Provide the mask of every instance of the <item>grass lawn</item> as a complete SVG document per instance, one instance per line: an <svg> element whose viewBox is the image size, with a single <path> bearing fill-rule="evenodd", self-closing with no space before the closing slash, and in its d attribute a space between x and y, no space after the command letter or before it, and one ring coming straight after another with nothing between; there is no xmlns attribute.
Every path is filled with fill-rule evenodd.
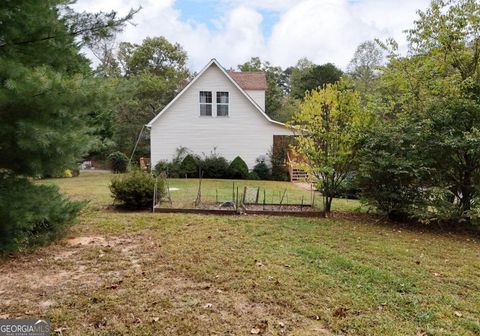
<svg viewBox="0 0 480 336"><path fill-rule="evenodd" d="M346 218L339 216L327 219L312 219L254 216L223 217L194 215L113 212L104 208L111 202L108 187L111 174L89 173L77 178L44 181L58 184L65 193L77 198L90 198L91 202L65 239L28 255L19 255L0 262L0 314L2 318L43 317L51 319L58 334L69 335L317 335L480 335L480 239L464 234L452 234L410 229L397 225L379 222L361 214ZM292 199L303 193L290 183L254 182L272 190L288 188ZM170 187L194 191L183 199L195 199L195 185L184 180L171 180ZM358 202L333 202L342 210L358 208ZM231 182L207 181L213 185L227 184L226 189Z"/></svg>

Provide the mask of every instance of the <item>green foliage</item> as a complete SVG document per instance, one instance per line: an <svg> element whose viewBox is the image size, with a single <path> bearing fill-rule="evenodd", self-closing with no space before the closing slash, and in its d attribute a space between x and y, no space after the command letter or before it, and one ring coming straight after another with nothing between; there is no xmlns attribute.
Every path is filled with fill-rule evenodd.
<svg viewBox="0 0 480 336"><path fill-rule="evenodd" d="M367 94L371 94L375 88L375 84L380 73L380 66L382 65L384 57L382 49L373 41L367 41L362 43L358 46L352 59L348 67L348 73L352 78L355 84L356 89L363 99Z"/></svg>
<svg viewBox="0 0 480 336"><path fill-rule="evenodd" d="M112 116L112 126L107 124L111 141L119 151L131 153L143 126L162 110L174 97L178 90L190 76L186 66L187 54L179 44L172 44L162 36L161 37L147 38L139 45L126 42L121 42L116 55L112 49L100 50L100 55L103 55L102 64L113 69L101 70L113 73L109 79L111 83L108 88L111 93L110 99L104 104L103 113ZM142 156L149 156L149 132L143 132L135 153L135 159ZM120 76L116 74L115 62L120 65ZM101 107L98 112L102 111Z"/></svg>
<svg viewBox="0 0 480 336"><path fill-rule="evenodd" d="M93 79L88 60L80 53L82 46L110 37L122 27L133 15L133 10L125 18L117 18L116 13L76 13L68 6L73 2L61 0L45 1L26 0L22 1L3 1L1 5L0 20L2 27L0 34L0 141L1 145L0 166L1 177L0 186L0 235L2 242L0 248L4 251L13 251L48 242L63 234L81 207L81 203L65 200L54 187L33 185L28 181L14 176L62 176L66 169L76 166L77 161L89 150L94 141L89 122L89 115L97 106L99 94L98 83Z"/></svg>
<svg viewBox="0 0 480 336"><path fill-rule="evenodd" d="M230 164L228 168L228 174L230 178L235 179L245 179L248 177L249 171L248 167L244 160L237 156Z"/></svg>
<svg viewBox="0 0 480 336"><path fill-rule="evenodd" d="M265 162L266 161L257 159L257 162L253 169L253 171L260 180L267 180L271 179L271 172L268 166ZM253 177L256 175L252 175Z"/></svg>
<svg viewBox="0 0 480 336"><path fill-rule="evenodd" d="M358 149L361 137L370 124L372 119L370 115L360 107L358 96L356 92L341 83L329 84L322 89L314 90L307 94L301 106L301 111L294 116L291 126L297 135L294 150L304 160L298 165L312 175L318 176L321 190L324 200L324 207L326 212L330 212L332 199L343 181L356 167L358 159Z"/></svg>
<svg viewBox="0 0 480 336"><path fill-rule="evenodd" d="M155 164L154 171L155 176L159 176L165 173L168 177L173 178L179 177L179 175L180 167L172 162L169 162L165 160L160 160Z"/></svg>
<svg viewBox="0 0 480 336"><path fill-rule="evenodd" d="M361 151L361 164L359 169L358 184L362 191L361 195L364 202L387 214L391 219L404 219L424 209L425 185L423 181L430 175L430 171L421 157L420 147L416 146L418 139L417 135L419 130L410 124L398 125L382 125L372 130L367 133Z"/></svg>
<svg viewBox="0 0 480 336"><path fill-rule="evenodd" d="M272 166L271 171L271 179L278 181L289 181L289 176L288 169L286 165L287 154L288 148L288 144L285 144L285 146L282 146L276 149L272 149L269 154L270 161Z"/></svg>
<svg viewBox="0 0 480 336"><path fill-rule="evenodd" d="M115 18L116 13L79 14L72 11L67 2L58 0L45 2L31 1L10 1L2 3L0 18L3 27L0 36L0 77L5 85L0 86L0 114L2 153L0 160L0 168L11 170L18 174L32 176L52 174L57 175L73 165L89 148L92 139L86 126L87 115L95 104L98 95L94 81L90 77L89 61L80 52L81 46L95 39L100 39L119 29L131 16L119 19Z"/></svg>
<svg viewBox="0 0 480 336"><path fill-rule="evenodd" d="M250 171L247 178L249 180L260 180L260 178L256 172L254 171Z"/></svg>
<svg viewBox="0 0 480 336"><path fill-rule="evenodd" d="M115 202L119 202L124 208L131 210L138 210L152 208L155 180L151 174L138 170L134 170L131 172L114 177L111 182L110 189ZM157 188L158 196L159 198L163 197L164 189L164 181L159 178Z"/></svg>
<svg viewBox="0 0 480 336"><path fill-rule="evenodd" d="M57 187L52 185L36 185L24 178L17 178L13 174L2 172L0 178L0 253L20 251L36 246L44 245L62 236L72 224L74 219L85 203L76 201L70 201L60 194Z"/></svg>
<svg viewBox="0 0 480 336"><path fill-rule="evenodd" d="M197 177L199 172L197 160L195 159L193 155L189 154L188 153L183 160L180 165L180 174L183 178L184 176L192 178Z"/></svg>
<svg viewBox="0 0 480 336"><path fill-rule="evenodd" d="M229 166L228 161L223 157L214 152L209 155L204 157L199 163L204 178L228 178L229 169L228 171Z"/></svg>
<svg viewBox="0 0 480 336"><path fill-rule="evenodd" d="M194 157L186 147L180 147L176 149L176 153L174 157L171 161L162 160L156 163L154 170L156 176L160 176L160 174L165 173L170 178L174 178L185 177L185 174L192 175L188 177L194 177L198 176L198 168L200 164L198 158ZM190 155L195 162L193 162L188 158L184 165L183 162ZM195 173L193 170L193 164L195 164Z"/></svg>
<svg viewBox="0 0 480 336"><path fill-rule="evenodd" d="M290 70L291 76L290 88L292 97L296 99L303 99L306 93L312 90L322 88L328 84L333 84L337 82L341 79L343 72L331 63L329 63L322 65L316 65L305 59L299 61L298 66Z"/></svg>
<svg viewBox="0 0 480 336"><path fill-rule="evenodd" d="M362 177L366 201L389 213L401 211L409 216L429 221L471 221L480 193L479 185L480 179L480 86L477 81L480 76L480 42L476 32L480 31L480 4L475 0L439 1L435 0L427 10L419 13L419 18L408 35L410 48L408 58L398 55L398 47L393 40L382 45L389 53L389 63L382 70L371 109L379 114L381 122L378 129L367 135Z"/></svg>
<svg viewBox="0 0 480 336"><path fill-rule="evenodd" d="M114 173L123 173L127 172L129 159L124 153L120 152L117 151L110 154L108 158L111 168Z"/></svg>

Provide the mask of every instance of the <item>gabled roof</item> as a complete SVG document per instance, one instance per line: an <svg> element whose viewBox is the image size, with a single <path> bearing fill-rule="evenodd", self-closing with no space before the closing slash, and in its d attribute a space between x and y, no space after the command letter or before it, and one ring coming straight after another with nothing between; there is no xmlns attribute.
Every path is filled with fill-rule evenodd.
<svg viewBox="0 0 480 336"><path fill-rule="evenodd" d="M228 73L239 85L242 89L247 90L266 90L267 88L266 76L264 72L239 72L229 71Z"/></svg>
<svg viewBox="0 0 480 336"><path fill-rule="evenodd" d="M223 73L238 89L261 114L270 122L281 126L286 127L285 124L274 120L269 117L262 109L245 91L229 74L218 62L216 59L212 59L198 74L189 84L182 89L170 103L166 105L162 111L149 122L146 126L150 128L160 117L163 114L186 92L193 84L197 80L202 76L205 71L213 65L216 65Z"/></svg>

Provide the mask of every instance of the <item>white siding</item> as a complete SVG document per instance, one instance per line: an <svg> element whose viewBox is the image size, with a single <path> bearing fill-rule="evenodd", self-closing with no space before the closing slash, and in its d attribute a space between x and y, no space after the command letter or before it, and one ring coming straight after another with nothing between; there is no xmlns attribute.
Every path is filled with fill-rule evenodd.
<svg viewBox="0 0 480 336"><path fill-rule="evenodd" d="M265 91L263 90L246 90L245 92L261 107L264 112L265 110Z"/></svg>
<svg viewBox="0 0 480 336"><path fill-rule="evenodd" d="M171 160L174 156L178 147L185 146L197 155L210 154L216 147L216 152L231 161L238 155L246 162L250 169L254 167L255 161L259 156L267 154L273 143L273 135L292 135L291 131L281 125L273 123L266 119L231 81L224 74L216 65L212 64L153 124L151 128L151 157L153 166L160 160ZM215 91L228 91L230 99L228 117L216 117L215 96ZM213 91L213 117L200 117L199 91Z"/></svg>

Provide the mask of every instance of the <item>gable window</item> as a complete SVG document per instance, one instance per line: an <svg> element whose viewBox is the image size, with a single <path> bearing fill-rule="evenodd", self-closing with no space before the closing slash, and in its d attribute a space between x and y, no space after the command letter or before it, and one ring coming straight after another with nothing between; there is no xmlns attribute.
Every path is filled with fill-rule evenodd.
<svg viewBox="0 0 480 336"><path fill-rule="evenodd" d="M217 116L228 116L229 114L229 93L227 92L217 92L216 94L217 112Z"/></svg>
<svg viewBox="0 0 480 336"><path fill-rule="evenodd" d="M200 116L212 116L212 92L210 91L200 91Z"/></svg>

